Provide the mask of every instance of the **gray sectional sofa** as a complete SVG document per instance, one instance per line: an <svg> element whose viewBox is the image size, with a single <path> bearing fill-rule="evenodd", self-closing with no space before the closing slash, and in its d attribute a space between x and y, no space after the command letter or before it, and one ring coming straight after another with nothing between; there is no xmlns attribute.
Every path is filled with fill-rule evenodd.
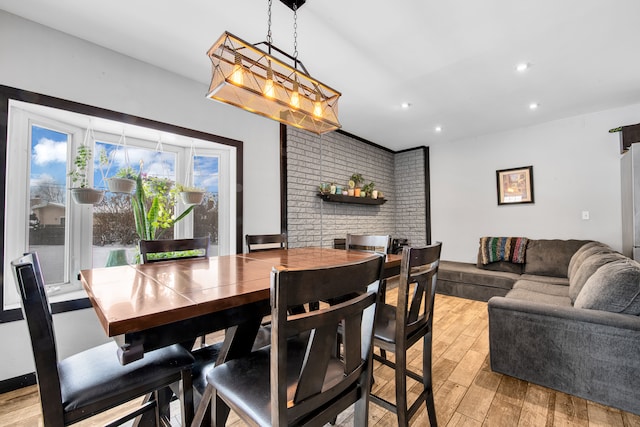
<svg viewBox="0 0 640 427"><path fill-rule="evenodd" d="M600 242L555 241L530 241L527 249L525 266L505 296L493 296L488 302L491 370L640 415L640 263L623 256ZM496 275L498 284L495 289L504 290L504 276ZM484 284L490 281L479 272ZM532 269L529 263L538 265L539 269ZM489 283L480 286L492 287Z"/></svg>
<svg viewBox="0 0 640 427"><path fill-rule="evenodd" d="M561 282L568 284L567 276L570 259L579 248L590 241L580 240L537 240L529 239L526 247L525 263L518 264L506 261L500 261L487 264L482 264L482 241L478 251L477 264L442 260L439 267L437 288L438 293L483 301L487 301L494 296L505 296L513 287L516 282L521 279L557 283Z"/></svg>

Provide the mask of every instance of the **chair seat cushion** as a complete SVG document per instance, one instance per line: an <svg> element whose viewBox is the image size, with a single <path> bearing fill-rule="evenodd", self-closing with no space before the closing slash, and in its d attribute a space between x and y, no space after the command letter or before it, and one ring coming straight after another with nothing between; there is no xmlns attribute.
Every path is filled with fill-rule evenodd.
<svg viewBox="0 0 640 427"><path fill-rule="evenodd" d="M58 363L63 407L65 412L80 411L89 413L93 412L92 406L99 402L98 408L104 408L105 404L114 406L180 379L180 374L183 369L190 368L194 360L189 351L178 345L174 345L146 353L143 358L123 366L116 355L118 347L113 341L66 358Z"/></svg>
<svg viewBox="0 0 640 427"><path fill-rule="evenodd" d="M217 366L208 374L207 379L227 401L231 402L258 424L262 426L271 426L270 375L270 345L253 352L247 357L231 360L221 365ZM288 402L292 400L298 378L305 355L306 345L306 339L289 339L288 344L287 377L286 381ZM344 374L344 367L338 360L331 358L324 384L330 384L334 379L341 378Z"/></svg>

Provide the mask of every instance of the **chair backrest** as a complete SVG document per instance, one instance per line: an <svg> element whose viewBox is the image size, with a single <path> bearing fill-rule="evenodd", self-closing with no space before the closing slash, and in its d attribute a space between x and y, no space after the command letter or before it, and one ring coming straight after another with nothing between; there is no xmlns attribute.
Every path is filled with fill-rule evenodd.
<svg viewBox="0 0 640 427"><path fill-rule="evenodd" d="M334 242L333 247L335 249L342 249L342 250L346 249L346 238L334 238Z"/></svg>
<svg viewBox="0 0 640 427"><path fill-rule="evenodd" d="M346 250L357 250L374 252L387 253L389 248L391 236L389 235L361 235L347 234L346 241Z"/></svg>
<svg viewBox="0 0 640 427"><path fill-rule="evenodd" d="M139 247L143 263L148 263L178 259L204 258L208 257L209 250L210 236L195 238L183 239L140 240Z"/></svg>
<svg viewBox="0 0 640 427"><path fill-rule="evenodd" d="M51 311L37 254L35 252L26 254L22 257L11 262L17 287L20 295L23 315L27 323L31 341L43 415L44 425L58 425L63 418L63 411L59 375L57 365L57 352Z"/></svg>
<svg viewBox="0 0 640 427"><path fill-rule="evenodd" d="M403 247L401 266L398 287L398 298L396 306L396 319L406 319L406 322L396 322L396 342L404 341L412 335L420 336L427 332L431 327L433 319L433 311L439 263L442 243L438 242L432 245L423 247Z"/></svg>
<svg viewBox="0 0 640 427"><path fill-rule="evenodd" d="M371 355L376 304L379 299L379 286L384 264L384 256L376 253L375 258L337 266L310 270L274 268L271 275L272 328L271 347L271 420L273 425L288 425L311 413L322 413L321 425L330 420L360 398L368 399L368 390L371 371ZM296 390L286 390L287 365L291 356L287 351L287 338L311 331L305 351L300 351L305 360L299 373ZM334 301L332 305L324 306L317 310L295 315L287 315L288 308L314 301ZM344 347L341 359L335 352L338 328L341 323ZM334 414L326 419L327 414Z"/></svg>
<svg viewBox="0 0 640 427"><path fill-rule="evenodd" d="M287 237L285 233L279 234L251 235L246 234L246 241L248 252L254 252L267 250L280 249L287 249Z"/></svg>

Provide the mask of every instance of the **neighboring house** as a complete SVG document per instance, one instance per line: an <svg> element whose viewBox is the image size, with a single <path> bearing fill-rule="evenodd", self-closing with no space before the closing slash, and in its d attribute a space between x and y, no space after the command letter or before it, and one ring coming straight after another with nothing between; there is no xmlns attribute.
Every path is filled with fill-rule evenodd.
<svg viewBox="0 0 640 427"><path fill-rule="evenodd" d="M44 201L40 201L40 203L32 206L31 209L38 219L40 226L55 225L64 225L66 208L64 204Z"/></svg>

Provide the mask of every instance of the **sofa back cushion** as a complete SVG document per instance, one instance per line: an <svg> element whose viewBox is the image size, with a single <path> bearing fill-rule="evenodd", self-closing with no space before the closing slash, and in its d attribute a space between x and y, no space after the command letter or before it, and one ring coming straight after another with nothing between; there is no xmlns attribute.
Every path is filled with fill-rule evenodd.
<svg viewBox="0 0 640 427"><path fill-rule="evenodd" d="M569 283L569 295L573 304L575 301L587 280L601 267L606 264L611 262L625 259L625 256L612 250L608 251L600 247L599 246L591 249L599 250L584 259L580 264L574 273L570 276Z"/></svg>
<svg viewBox="0 0 640 427"><path fill-rule="evenodd" d="M621 260L610 262L601 267L587 280L575 301L574 307L599 310L636 315L640 315L640 263L630 259L626 258Z"/></svg>
<svg viewBox="0 0 640 427"><path fill-rule="evenodd" d="M529 240L526 251L524 273L527 274L548 276L561 277L568 277L568 266L571 258L579 248L590 241L580 240L561 240L557 239L549 240L540 239L538 240Z"/></svg>
<svg viewBox="0 0 640 427"><path fill-rule="evenodd" d="M571 281L571 279L585 259L590 256L597 253L610 253L615 251L611 247L603 243L595 241L592 241L580 247L571 258L568 268L568 277Z"/></svg>

